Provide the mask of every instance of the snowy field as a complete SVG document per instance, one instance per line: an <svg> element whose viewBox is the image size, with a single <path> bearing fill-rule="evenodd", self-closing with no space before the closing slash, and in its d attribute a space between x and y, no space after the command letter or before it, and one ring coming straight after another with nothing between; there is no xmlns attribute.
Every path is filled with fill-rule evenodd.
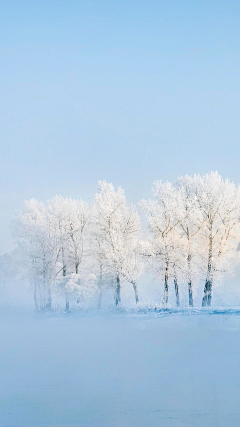
<svg viewBox="0 0 240 427"><path fill-rule="evenodd" d="M0 335L1 341L0 364L1 370L0 393L0 427L186 427L236 427L240 425L240 311L216 312L196 311L189 315L189 311L169 314L151 313L101 313L38 315L31 313L7 313L2 310L0 314Z"/></svg>

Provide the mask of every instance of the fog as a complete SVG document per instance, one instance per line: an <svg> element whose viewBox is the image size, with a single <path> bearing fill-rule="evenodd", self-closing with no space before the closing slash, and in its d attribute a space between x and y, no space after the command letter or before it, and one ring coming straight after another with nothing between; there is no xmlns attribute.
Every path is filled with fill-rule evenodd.
<svg viewBox="0 0 240 427"><path fill-rule="evenodd" d="M157 427L181 427L185 426L198 427L209 425L219 427L228 425L232 427L238 426L240 417L239 401L240 397L239 348L240 316L238 311L231 310L223 312L200 310L172 312L161 312L129 313L118 310L99 313L95 311L87 312L40 314L25 310L1 309L0 320L1 349L0 356L1 375L0 392L0 426L37 427L123 427Z"/></svg>
<svg viewBox="0 0 240 427"><path fill-rule="evenodd" d="M138 307L146 309L157 307L163 307L162 303L163 297L163 285L161 280L155 279L151 274L145 273L138 283L139 297L139 304L136 306L132 286L127 283L122 283L122 299L121 308L126 309L138 309ZM0 309L8 309L34 311L34 300L33 289L28 280L14 280L6 277L4 281L0 282ZM229 308L240 307L240 269L236 268L234 275L227 275L224 280L214 283L213 296L212 303L213 307L222 307ZM114 289L106 289L103 294L102 301L102 306L103 310L114 309ZM65 307L64 301L56 291L53 294L53 311L59 311L63 312ZM194 307L200 307L202 300L202 293L204 282L195 288L194 299ZM180 292L180 300L182 309L188 307L187 289L187 285L182 285ZM169 292L169 308L176 308L174 288L172 281L170 281ZM87 303L85 309L96 310L98 303L98 295L94 295ZM71 310L75 311L79 307L71 303Z"/></svg>

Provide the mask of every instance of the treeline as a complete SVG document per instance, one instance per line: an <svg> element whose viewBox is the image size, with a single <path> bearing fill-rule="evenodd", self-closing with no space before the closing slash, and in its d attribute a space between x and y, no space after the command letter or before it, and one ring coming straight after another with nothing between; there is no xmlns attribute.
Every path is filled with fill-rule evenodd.
<svg viewBox="0 0 240 427"><path fill-rule="evenodd" d="M98 298L98 306L101 307L102 296L106 289L112 289L116 306L121 302L121 290L123 282L127 282L132 287L136 303L139 302L138 281L144 270L152 272L159 281L159 286L163 286L163 305L168 306L169 284L173 284L176 300L176 306L180 306L180 287L187 289L189 306L194 306L194 297L198 284L203 282L203 291L202 306L211 306L213 282L219 279L223 274L232 270L239 261L240 207L240 189L234 183L223 179L216 171L208 174L180 177L175 185L158 181L153 184L153 200L142 200L137 207L127 205L124 191L120 188L115 189L112 184L101 180L98 184L98 190L91 205L81 200L56 196L46 205L34 199L25 202L23 210L14 221L14 232L21 270L28 278L32 286L36 310L51 310L53 303L53 296L62 295L65 301L65 310L68 311L73 301L82 306L96 294ZM143 240L141 223L137 208L145 213L148 223L148 237Z"/></svg>

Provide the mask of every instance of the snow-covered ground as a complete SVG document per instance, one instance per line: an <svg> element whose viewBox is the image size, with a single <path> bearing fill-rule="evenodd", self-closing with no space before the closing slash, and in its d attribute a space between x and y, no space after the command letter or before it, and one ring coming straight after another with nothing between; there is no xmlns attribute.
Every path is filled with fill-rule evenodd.
<svg viewBox="0 0 240 427"><path fill-rule="evenodd" d="M37 315L32 313L8 313L2 310L0 314L0 340L1 344L0 359L0 427L137 427L240 427L240 311L232 311L227 312L205 311L162 313L101 313Z"/></svg>

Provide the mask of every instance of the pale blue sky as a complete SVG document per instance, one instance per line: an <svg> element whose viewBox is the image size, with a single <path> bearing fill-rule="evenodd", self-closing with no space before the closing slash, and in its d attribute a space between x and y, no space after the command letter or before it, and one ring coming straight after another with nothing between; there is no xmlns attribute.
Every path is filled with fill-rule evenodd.
<svg viewBox="0 0 240 427"><path fill-rule="evenodd" d="M147 0L96 1L50 0L0 0L1 98L1 150L0 171L1 177L0 254L12 248L9 227L11 216L21 208L24 199L34 197L45 200L59 193L91 200L99 179L105 179L123 187L129 200L136 202L143 197L149 197L153 180L159 179L175 181L180 174L217 170L225 177L240 182L240 1Z"/></svg>

